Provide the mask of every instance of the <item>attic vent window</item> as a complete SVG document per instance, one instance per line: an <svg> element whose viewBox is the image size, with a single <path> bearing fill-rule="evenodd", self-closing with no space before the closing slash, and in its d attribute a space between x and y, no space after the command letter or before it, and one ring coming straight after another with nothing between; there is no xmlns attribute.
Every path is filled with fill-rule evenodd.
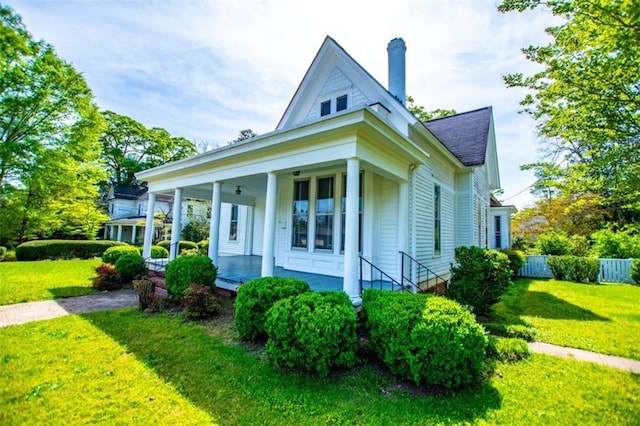
<svg viewBox="0 0 640 426"><path fill-rule="evenodd" d="M330 114L331 110L331 102L329 99L328 101L322 102L321 105L321 116L324 116Z"/></svg>
<svg viewBox="0 0 640 426"><path fill-rule="evenodd" d="M336 111L341 111L347 109L347 95L345 95L338 97L336 100Z"/></svg>

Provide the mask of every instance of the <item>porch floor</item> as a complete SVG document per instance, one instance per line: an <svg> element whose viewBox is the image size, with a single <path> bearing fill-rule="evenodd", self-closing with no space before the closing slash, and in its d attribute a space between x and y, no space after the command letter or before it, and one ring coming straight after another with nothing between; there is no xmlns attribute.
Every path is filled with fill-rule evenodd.
<svg viewBox="0 0 640 426"><path fill-rule="evenodd" d="M252 279L260 278L261 274L262 257L254 255L220 255L218 259L218 279L238 284L242 282L246 282ZM307 282L313 291L325 291L342 290L343 282L343 278L339 277L289 270L279 267L274 267L274 276L298 278Z"/></svg>

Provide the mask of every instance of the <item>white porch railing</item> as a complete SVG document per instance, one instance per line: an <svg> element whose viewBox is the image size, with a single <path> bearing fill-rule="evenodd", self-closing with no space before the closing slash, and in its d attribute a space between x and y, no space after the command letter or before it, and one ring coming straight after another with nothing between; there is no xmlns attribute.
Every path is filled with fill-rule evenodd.
<svg viewBox="0 0 640 426"><path fill-rule="evenodd" d="M634 259L599 259L600 263L599 282L606 282L634 283L631 277L631 266ZM525 277L548 278L552 278L553 276L547 262L548 256L531 255L526 257L525 263L519 271L519 276Z"/></svg>

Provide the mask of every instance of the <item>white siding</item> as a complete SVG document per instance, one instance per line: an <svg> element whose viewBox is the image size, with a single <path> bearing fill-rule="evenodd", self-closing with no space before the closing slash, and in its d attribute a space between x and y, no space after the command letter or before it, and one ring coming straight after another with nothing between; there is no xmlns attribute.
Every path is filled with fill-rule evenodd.
<svg viewBox="0 0 640 426"><path fill-rule="evenodd" d="M472 177L470 173L461 173L456 175L456 220L455 247L473 245L473 237L474 233L473 226L473 216L474 212L473 199L471 180Z"/></svg>
<svg viewBox="0 0 640 426"><path fill-rule="evenodd" d="M376 175L374 179L375 202L374 235L372 236L373 250L373 264L392 277L396 277L396 272L398 255L398 185L394 182Z"/></svg>
<svg viewBox="0 0 640 426"><path fill-rule="evenodd" d="M487 247L488 218L490 202L490 196L487 169L486 166L474 168L473 177L474 201L474 214L473 218L474 222L474 233L473 244L482 247Z"/></svg>
<svg viewBox="0 0 640 426"><path fill-rule="evenodd" d="M348 98L347 108L349 109L355 106L362 106L370 103L362 91L357 88L353 84L338 67L335 67L330 74L307 114L305 120L312 120L320 118L320 104L325 101L331 100L331 113L336 113L336 98L346 94Z"/></svg>
<svg viewBox="0 0 640 426"><path fill-rule="evenodd" d="M245 248L248 229L248 223L247 218L251 207L240 205L238 207L238 215L237 240L230 240L230 234L231 212L232 204L221 203L220 223L219 246L219 252L223 254L231 254L242 255L246 253L246 248Z"/></svg>
<svg viewBox="0 0 640 426"><path fill-rule="evenodd" d="M266 196L257 196L255 199L254 213L253 220L253 232L252 253L250 254L257 255L262 255L262 249L264 230L265 210L265 206Z"/></svg>

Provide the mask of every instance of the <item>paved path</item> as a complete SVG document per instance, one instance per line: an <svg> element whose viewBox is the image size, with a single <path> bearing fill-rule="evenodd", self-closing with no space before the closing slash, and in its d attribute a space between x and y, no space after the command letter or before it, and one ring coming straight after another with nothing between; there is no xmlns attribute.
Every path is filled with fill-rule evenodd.
<svg viewBox="0 0 640 426"><path fill-rule="evenodd" d="M528 345L533 353L534 352L546 354L583 361L587 361L623 370L632 372L636 374L640 374L640 361L620 357L601 354L584 350L565 347L555 345L541 342L533 342Z"/></svg>
<svg viewBox="0 0 640 426"><path fill-rule="evenodd" d="M92 295L51 300L23 303L11 305L0 306L0 327L21 324L33 321L49 319L72 314L76 314L134 306L137 305L137 296L133 290L122 290Z"/></svg>

